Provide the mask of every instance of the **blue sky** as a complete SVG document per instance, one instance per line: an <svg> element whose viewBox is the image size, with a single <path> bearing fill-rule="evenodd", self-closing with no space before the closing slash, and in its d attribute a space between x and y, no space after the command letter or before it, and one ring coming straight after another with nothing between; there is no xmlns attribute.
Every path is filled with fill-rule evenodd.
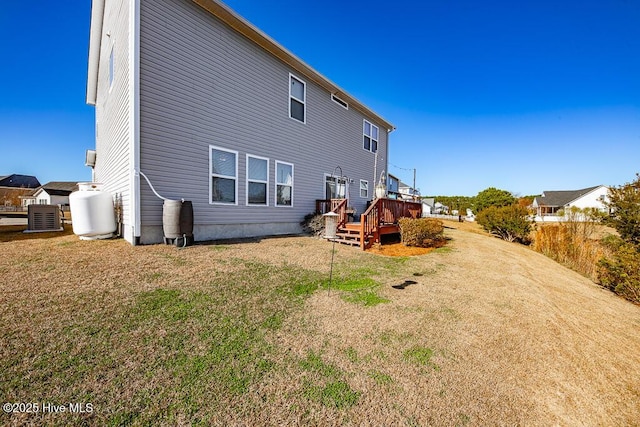
<svg viewBox="0 0 640 427"><path fill-rule="evenodd" d="M436 1L398 0L393 3L333 0L318 2L227 0L228 5L338 85L397 126L391 135L390 172L411 184L413 167L417 169L417 186L424 194L473 195L492 185L519 194L538 194L545 190L576 189L599 184L619 185L632 180L640 169L640 0L562 1ZM4 85L0 98L0 175L12 173L34 174L43 182L55 180L90 180L90 169L84 166L84 150L94 146L93 108L85 104L90 0L61 2L3 2L0 6L0 31L3 62L0 73Z"/></svg>

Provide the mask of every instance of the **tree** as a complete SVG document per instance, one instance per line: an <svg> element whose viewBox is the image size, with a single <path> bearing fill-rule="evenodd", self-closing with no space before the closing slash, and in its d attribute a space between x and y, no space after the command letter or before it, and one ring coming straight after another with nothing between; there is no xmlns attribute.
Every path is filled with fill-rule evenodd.
<svg viewBox="0 0 640 427"><path fill-rule="evenodd" d="M511 242L516 241L525 244L530 243L529 234L531 230L531 225L527 217L528 213L527 209L514 203L513 205L499 207L495 206L490 206L479 213L476 217L476 221L487 231L498 236L507 241Z"/></svg>
<svg viewBox="0 0 640 427"><path fill-rule="evenodd" d="M478 194L475 198L475 206L476 214L491 206L502 207L511 205L516 202L516 198L509 192L505 190L501 190L493 187L490 187L478 193Z"/></svg>
<svg viewBox="0 0 640 427"><path fill-rule="evenodd" d="M636 174L636 178L634 182L625 184L617 188L611 188L609 195L610 200L607 204L612 213L609 222L618 232L623 240L634 245L640 245L640 174Z"/></svg>

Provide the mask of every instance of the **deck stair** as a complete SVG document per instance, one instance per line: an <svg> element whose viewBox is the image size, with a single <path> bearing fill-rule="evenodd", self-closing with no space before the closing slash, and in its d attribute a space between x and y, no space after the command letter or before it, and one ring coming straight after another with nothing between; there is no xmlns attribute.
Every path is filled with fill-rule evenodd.
<svg viewBox="0 0 640 427"><path fill-rule="evenodd" d="M318 212L324 213L331 211L338 214L338 226L336 242L353 246L360 246L363 250L369 248L375 243L379 243L383 235L395 233L399 233L398 219L405 217L416 218L421 217L422 203L383 198L375 200L360 217L360 222L347 222L348 216L347 199L317 200Z"/></svg>

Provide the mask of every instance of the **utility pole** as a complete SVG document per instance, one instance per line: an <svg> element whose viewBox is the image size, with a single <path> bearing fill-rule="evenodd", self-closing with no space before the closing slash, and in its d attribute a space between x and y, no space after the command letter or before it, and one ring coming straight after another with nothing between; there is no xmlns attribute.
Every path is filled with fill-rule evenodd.
<svg viewBox="0 0 640 427"><path fill-rule="evenodd" d="M413 197L414 201L417 200L416 191L416 168L414 168L413 171Z"/></svg>

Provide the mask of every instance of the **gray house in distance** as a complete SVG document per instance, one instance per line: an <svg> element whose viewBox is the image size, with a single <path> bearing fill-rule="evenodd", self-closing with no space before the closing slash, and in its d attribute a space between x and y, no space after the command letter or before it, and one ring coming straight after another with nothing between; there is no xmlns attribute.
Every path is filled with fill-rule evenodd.
<svg viewBox="0 0 640 427"><path fill-rule="evenodd" d="M171 199L185 199L193 202L195 239L202 240L294 233L299 231L302 217L316 210L316 200L349 194L348 205L361 214L373 197L377 176L387 168L389 134L394 127L218 0L92 0L87 103L96 106L96 157L93 180L102 183L121 207L121 224L124 238L133 244L162 242L162 202L139 173L143 173L161 196ZM335 172L343 177L337 182L331 179Z"/></svg>

